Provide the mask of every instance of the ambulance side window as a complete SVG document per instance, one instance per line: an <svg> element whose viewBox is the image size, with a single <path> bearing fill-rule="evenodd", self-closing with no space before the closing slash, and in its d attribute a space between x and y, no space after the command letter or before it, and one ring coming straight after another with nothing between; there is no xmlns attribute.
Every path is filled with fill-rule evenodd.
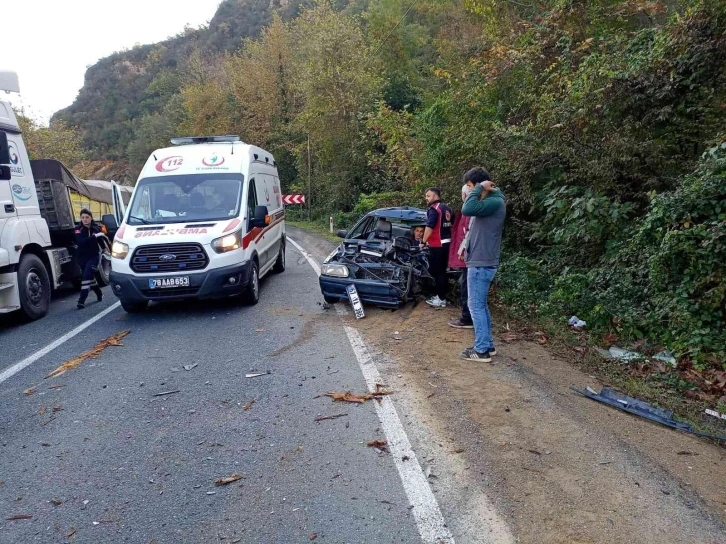
<svg viewBox="0 0 726 544"><path fill-rule="evenodd" d="M256 207L258 203L257 196L255 180L251 179L249 183L248 194L247 208L248 226L248 231L252 229L252 222L254 218L255 207Z"/></svg>

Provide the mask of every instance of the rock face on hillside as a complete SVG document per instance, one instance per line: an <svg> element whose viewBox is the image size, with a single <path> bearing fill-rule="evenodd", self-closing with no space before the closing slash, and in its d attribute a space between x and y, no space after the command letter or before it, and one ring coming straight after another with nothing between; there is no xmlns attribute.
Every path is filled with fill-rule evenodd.
<svg viewBox="0 0 726 544"><path fill-rule="evenodd" d="M184 29L175 37L160 43L139 46L104 58L87 70L84 85L74 103L53 115L53 120L62 119L83 131L84 143L93 159L117 161L126 158L128 148L143 118L163 111L178 91L181 81L179 71L194 50L210 58L216 54L238 49L245 38L256 37L270 20L274 11L279 10L285 20L295 16L309 0L223 0L208 27L200 29Z"/></svg>

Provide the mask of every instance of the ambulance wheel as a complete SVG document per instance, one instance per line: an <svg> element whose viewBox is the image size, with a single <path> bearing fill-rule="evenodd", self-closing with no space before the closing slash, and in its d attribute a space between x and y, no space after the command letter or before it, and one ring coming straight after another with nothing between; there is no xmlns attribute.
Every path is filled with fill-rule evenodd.
<svg viewBox="0 0 726 544"><path fill-rule="evenodd" d="M145 310L148 306L148 301L132 301L124 299L120 299L121 307L128 313L139 313Z"/></svg>
<svg viewBox="0 0 726 544"><path fill-rule="evenodd" d="M256 262L252 261L249 280L244 292L243 293L243 298L246 304L251 305L256 305L259 301L259 277L258 266Z"/></svg>
<svg viewBox="0 0 726 544"><path fill-rule="evenodd" d="M331 296L324 295L323 297L325 302L332 304L338 303L340 300L340 298Z"/></svg>
<svg viewBox="0 0 726 544"><path fill-rule="evenodd" d="M281 273L285 271L286 266L285 247L285 241L281 242L280 251L278 255L277 259L273 268L274 273Z"/></svg>
<svg viewBox="0 0 726 544"><path fill-rule="evenodd" d="M21 258L17 274L18 280L18 286L21 309L22 313L30 320L36 320L45 316L49 309L51 294L50 282L46 268L40 258L32 254L26 254Z"/></svg>

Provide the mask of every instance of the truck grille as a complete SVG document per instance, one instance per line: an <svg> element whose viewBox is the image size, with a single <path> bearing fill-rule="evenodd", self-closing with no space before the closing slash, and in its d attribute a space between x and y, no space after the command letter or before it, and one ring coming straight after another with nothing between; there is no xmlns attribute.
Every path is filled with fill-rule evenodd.
<svg viewBox="0 0 726 544"><path fill-rule="evenodd" d="M164 244L144 246L137 248L132 255L130 267L136 273L151 273L158 272L162 273L201 270L207 267L209 260L208 256L200 244L192 243L182 243L178 244Z"/></svg>

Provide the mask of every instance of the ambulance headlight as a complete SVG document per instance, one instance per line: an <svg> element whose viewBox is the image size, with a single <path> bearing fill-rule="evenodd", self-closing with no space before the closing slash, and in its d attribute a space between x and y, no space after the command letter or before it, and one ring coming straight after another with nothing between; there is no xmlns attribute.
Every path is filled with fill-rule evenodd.
<svg viewBox="0 0 726 544"><path fill-rule="evenodd" d="M347 266L341 264L331 263L323 264L320 274L329 276L346 278L349 277L349 270Z"/></svg>
<svg viewBox="0 0 726 544"><path fill-rule="evenodd" d="M241 248L242 246L242 239L241 230L238 231L213 240L211 246L214 251L218 253L223 253Z"/></svg>
<svg viewBox="0 0 726 544"><path fill-rule="evenodd" d="M111 253L113 258L115 258L123 260L128 255L129 251L129 246L126 244L117 240L113 242Z"/></svg>

